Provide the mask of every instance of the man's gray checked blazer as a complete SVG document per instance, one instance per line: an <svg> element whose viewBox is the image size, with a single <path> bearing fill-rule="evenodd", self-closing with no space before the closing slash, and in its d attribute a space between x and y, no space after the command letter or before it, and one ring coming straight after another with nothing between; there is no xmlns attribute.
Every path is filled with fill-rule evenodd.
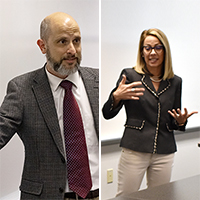
<svg viewBox="0 0 200 200"><path fill-rule="evenodd" d="M0 109L0 149L6 145L15 133L17 133L23 142L25 150L25 159L24 166L20 188L21 192L21 199L27 200L31 199L54 200L63 200L64 196L64 191L66 184L66 163L64 150L55 106L51 90L45 70L45 67L37 70L17 77L10 81L8 85L7 93ZM98 69L83 67L79 67L79 71L84 83L87 93L93 114L97 136L99 135L99 80Z"/></svg>

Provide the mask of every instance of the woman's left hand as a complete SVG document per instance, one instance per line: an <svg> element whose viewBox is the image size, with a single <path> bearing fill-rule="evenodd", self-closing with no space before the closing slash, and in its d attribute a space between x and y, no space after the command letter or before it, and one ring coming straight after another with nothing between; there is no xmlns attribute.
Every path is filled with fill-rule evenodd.
<svg viewBox="0 0 200 200"><path fill-rule="evenodd" d="M174 108L171 112L169 109L168 113L176 120L179 125L184 125L187 119L194 114L199 113L196 111L194 111L188 114L188 112L186 108L184 108L184 112L183 114L179 108L178 107L177 112Z"/></svg>

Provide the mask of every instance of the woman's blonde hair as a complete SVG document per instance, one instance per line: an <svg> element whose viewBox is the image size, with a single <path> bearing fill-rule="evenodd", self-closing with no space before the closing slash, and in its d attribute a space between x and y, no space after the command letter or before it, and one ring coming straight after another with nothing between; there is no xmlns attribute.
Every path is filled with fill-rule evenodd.
<svg viewBox="0 0 200 200"><path fill-rule="evenodd" d="M157 37L164 47L164 51L165 55L164 56L163 75L163 80L169 79L174 77L174 73L172 67L172 61L170 48L168 40L166 36L161 30L155 28L151 28L153 29L144 30L141 35L140 38L138 52L137 58L137 62L135 68L136 71L143 74L148 71L146 67L145 62L143 55L143 46L145 38L150 35L153 36Z"/></svg>

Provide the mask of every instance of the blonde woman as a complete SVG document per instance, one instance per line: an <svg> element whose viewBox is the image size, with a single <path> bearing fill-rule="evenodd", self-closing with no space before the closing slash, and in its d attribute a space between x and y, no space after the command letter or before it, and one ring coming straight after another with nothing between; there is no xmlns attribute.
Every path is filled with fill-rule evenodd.
<svg viewBox="0 0 200 200"><path fill-rule="evenodd" d="M150 29L142 32L140 39L136 66L132 68L123 69L116 86L112 91L102 110L105 118L108 119L115 117L124 105L127 117L124 132L120 144L122 150L118 168L118 189L117 196L131 193L139 189L145 172L147 176L147 186L152 187L170 182L172 166L174 158L174 154L177 150L174 135L174 130L184 131L188 118L193 114L198 112L188 113L186 107L182 113L181 108L181 99L182 79L173 73L170 47L167 38L163 32L158 29Z"/></svg>

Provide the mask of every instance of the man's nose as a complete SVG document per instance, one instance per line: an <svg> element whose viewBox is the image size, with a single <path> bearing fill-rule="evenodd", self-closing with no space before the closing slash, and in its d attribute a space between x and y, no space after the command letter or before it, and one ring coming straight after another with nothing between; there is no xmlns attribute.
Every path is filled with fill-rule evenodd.
<svg viewBox="0 0 200 200"><path fill-rule="evenodd" d="M68 47L67 52L67 53L74 54L76 53L76 50L73 43L71 42Z"/></svg>

